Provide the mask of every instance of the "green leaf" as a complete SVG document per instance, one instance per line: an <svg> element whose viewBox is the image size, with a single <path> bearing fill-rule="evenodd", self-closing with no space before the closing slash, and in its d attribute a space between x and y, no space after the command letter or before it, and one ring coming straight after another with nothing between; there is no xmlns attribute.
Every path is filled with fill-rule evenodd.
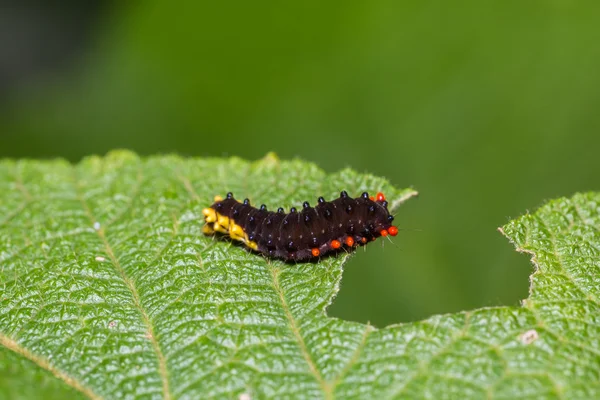
<svg viewBox="0 0 600 400"><path fill-rule="evenodd" d="M354 194L365 190L385 192L394 208L416 192L396 189L382 179L346 170L328 176L314 165L299 161L281 162L271 155L254 164L238 159L184 159L174 156L140 158L129 152L113 152L104 158L90 157L74 167L64 161L0 161L0 397L21 398L329 398L596 398L600 396L600 319L598 298L600 237L600 194L588 194L553 201L536 212L509 223L503 231L520 250L534 255L531 295L521 307L488 308L451 315L436 316L421 322L395 325L382 329L327 317L325 311L339 289L342 267L348 256L328 258L317 264L287 264L262 258L229 243L201 235L203 207L212 203L212 196L230 191L274 207L298 205L321 194L331 199L343 188Z"/></svg>

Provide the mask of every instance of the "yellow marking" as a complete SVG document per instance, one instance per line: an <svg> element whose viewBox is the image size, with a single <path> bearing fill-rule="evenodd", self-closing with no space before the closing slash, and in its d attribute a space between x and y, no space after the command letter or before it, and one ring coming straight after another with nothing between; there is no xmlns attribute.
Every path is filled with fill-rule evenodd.
<svg viewBox="0 0 600 400"><path fill-rule="evenodd" d="M216 221L217 219L217 214L214 209L210 208L206 208L202 210L205 217L205 220L207 223L211 223Z"/></svg>
<svg viewBox="0 0 600 400"><path fill-rule="evenodd" d="M214 196L214 202L218 202L223 200L223 197L219 195L215 195L217 196Z"/></svg>
<svg viewBox="0 0 600 400"><path fill-rule="evenodd" d="M234 223L230 224L229 229L229 233L232 239L239 240L244 240L246 235L244 231L241 226L238 225Z"/></svg>
<svg viewBox="0 0 600 400"><path fill-rule="evenodd" d="M215 222L213 226L213 229L218 232L223 233L228 233L228 230L222 226L217 222Z"/></svg>
<svg viewBox="0 0 600 400"><path fill-rule="evenodd" d="M229 228L230 223L230 219L227 217L217 213L217 223L226 229Z"/></svg>
<svg viewBox="0 0 600 400"><path fill-rule="evenodd" d="M258 250L258 243L249 240L248 236L240 225L236 224L234 220L218 213L213 208L205 208L203 211L207 224L203 228L203 233L207 234L212 234L216 231L217 232L228 234L232 240L242 241L249 249Z"/></svg>

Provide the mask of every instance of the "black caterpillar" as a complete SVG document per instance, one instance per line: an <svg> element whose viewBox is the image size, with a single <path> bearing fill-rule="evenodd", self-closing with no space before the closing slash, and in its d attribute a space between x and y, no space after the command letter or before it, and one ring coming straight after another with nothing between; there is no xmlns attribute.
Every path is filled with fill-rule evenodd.
<svg viewBox="0 0 600 400"><path fill-rule="evenodd" d="M248 198L241 202L235 200L232 193L228 193L225 199L216 195L214 204L203 210L206 223L202 231L208 235L218 232L227 235L232 239L243 242L248 248L270 257L283 259L287 261L300 261L314 259L318 257L363 245L380 237L389 235L394 236L398 233L398 228L390 224L394 218L387 209L388 204L383 193L378 193L374 198L365 191L359 198L351 198L346 191L342 191L340 197L330 202L326 202L323 197L319 197L317 207L310 207L308 202L303 202L303 209L299 212L293 206L287 215L281 207L276 212L268 211L264 204L258 209L251 206Z"/></svg>

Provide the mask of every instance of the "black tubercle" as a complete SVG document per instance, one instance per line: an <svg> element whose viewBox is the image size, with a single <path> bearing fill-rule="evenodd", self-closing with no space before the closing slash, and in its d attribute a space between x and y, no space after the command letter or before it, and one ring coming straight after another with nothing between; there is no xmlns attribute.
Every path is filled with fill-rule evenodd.
<svg viewBox="0 0 600 400"><path fill-rule="evenodd" d="M379 237L382 229L389 229L393 218L386 208L387 202L376 202L370 199L367 192L362 193L360 197L351 198L346 191L342 191L339 197L329 202L319 196L317 206L311 207L308 202L304 202L300 211L293 206L287 215L281 206L276 212L268 211L266 205L261 205L259 209L252 207L248 198L241 202L237 201L230 192L225 199L216 202L210 207L222 216L230 218L230 223L235 223L243 229L249 240L256 243L257 251L268 257L280 258L289 261L302 261L316 258L312 253L317 250L320 257L329 254L350 250L363 243L367 243ZM354 239L355 247L342 246L339 250L332 248L331 242L335 240L345 244L349 236Z"/></svg>

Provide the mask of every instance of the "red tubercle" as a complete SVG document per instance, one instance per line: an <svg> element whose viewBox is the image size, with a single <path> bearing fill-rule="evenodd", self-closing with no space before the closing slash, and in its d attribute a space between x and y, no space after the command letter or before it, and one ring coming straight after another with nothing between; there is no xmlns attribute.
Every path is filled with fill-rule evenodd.
<svg viewBox="0 0 600 400"><path fill-rule="evenodd" d="M332 240L331 243L331 247L334 249L339 249L341 246L341 242L337 240Z"/></svg>
<svg viewBox="0 0 600 400"><path fill-rule="evenodd" d="M373 196L371 196L369 197L371 201L375 201L375 197Z"/></svg>
<svg viewBox="0 0 600 400"><path fill-rule="evenodd" d="M386 200L385 197L385 196L382 192L378 192L376 196L376 201L378 202L382 202Z"/></svg>
<svg viewBox="0 0 600 400"><path fill-rule="evenodd" d="M380 235L383 237L386 237L387 236L389 232L387 230L383 229L380 231Z"/></svg>
<svg viewBox="0 0 600 400"><path fill-rule="evenodd" d="M317 248L312 248L311 252L313 257L318 257L320 254L320 250Z"/></svg>
<svg viewBox="0 0 600 400"><path fill-rule="evenodd" d="M394 226L392 226L386 231L392 236L396 236L398 233L398 228Z"/></svg>
<svg viewBox="0 0 600 400"><path fill-rule="evenodd" d="M353 247L355 243L354 239L350 236L348 236L345 240L345 244L349 247Z"/></svg>

